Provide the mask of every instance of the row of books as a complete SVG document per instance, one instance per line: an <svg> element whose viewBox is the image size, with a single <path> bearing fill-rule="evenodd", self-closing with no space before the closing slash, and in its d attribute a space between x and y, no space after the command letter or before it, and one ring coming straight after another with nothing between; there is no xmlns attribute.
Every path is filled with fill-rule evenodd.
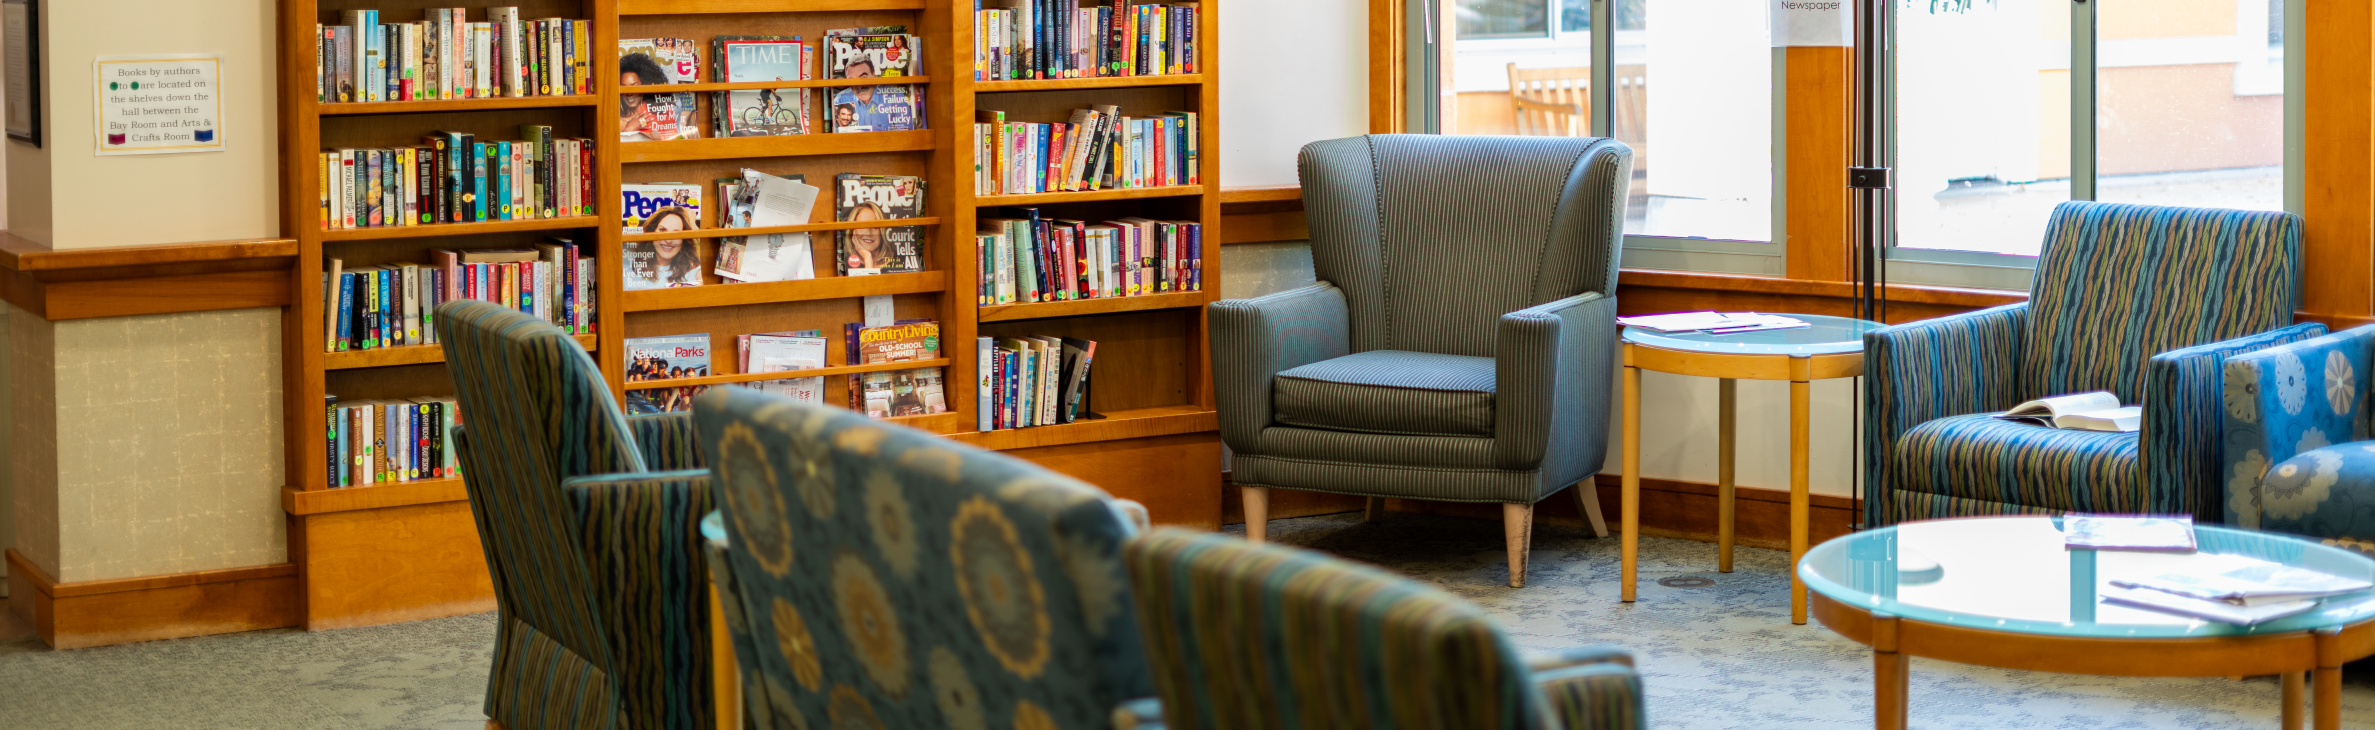
<svg viewBox="0 0 2375 730"><path fill-rule="evenodd" d="M320 221L323 229L372 228L593 215L594 141L581 138L555 138L550 125L522 125L520 141L482 141L469 132L437 132L425 136L419 145L380 149L343 148L321 153Z"/></svg>
<svg viewBox="0 0 2375 730"><path fill-rule="evenodd" d="M799 36L714 36L710 41L707 75L699 42L675 37L620 40L620 73L623 84L651 86L713 82L805 81L820 78L817 68L818 47ZM901 25L826 30L823 40L822 78L838 79L910 77L919 74L921 42ZM817 131L811 90L795 88L712 92L709 119L714 135L730 137L805 134ZM890 84L823 89L827 109L820 128L829 132L904 131L925 128L922 96L913 84ZM697 97L692 92L650 93L624 99L619 109L621 141L662 141L700 137Z"/></svg>
<svg viewBox="0 0 2375 730"><path fill-rule="evenodd" d="M327 474L330 489L458 477L457 456L451 447L453 430L462 421L456 402L451 396L341 401L336 394L325 395Z"/></svg>
<svg viewBox="0 0 2375 730"><path fill-rule="evenodd" d="M1037 208L1022 208L1013 217L979 218L975 251L978 265L977 300L981 306L1135 296L1201 289L1202 225L1189 221L1165 221L1134 217L1095 223L1078 220L1045 218Z"/></svg>
<svg viewBox="0 0 2375 730"><path fill-rule="evenodd" d="M764 282L815 278L815 269L809 233L717 238L713 258L705 260L700 239L688 238L625 242L623 287L628 290L698 286L705 283L704 268L729 282ZM713 180L715 198L722 203L715 216L720 229L808 225L816 200L824 192L806 182L805 175L777 176L744 168L740 176ZM923 216L924 179L917 176L840 173L832 180L834 217L838 221L899 220ZM902 226L834 231L835 271L842 277L923 271L921 228ZM705 186L688 183L635 183L622 185L622 225L626 234L660 234L701 229Z"/></svg>
<svg viewBox="0 0 2375 730"><path fill-rule="evenodd" d="M692 398L708 387L703 385L667 385L668 381L711 376L710 334L692 334L627 339L626 382L653 384L644 388L629 386L627 409L630 413L659 413L690 410ZM849 375L849 407L879 418L947 412L943 370L939 366ZM939 326L926 318L872 327L853 322L845 326L846 362L852 364L885 364L939 359ZM745 373L788 373L825 367L828 339L821 330L743 334L736 337L738 371ZM795 377L742 383L738 385L784 394L810 403L823 403L823 377Z"/></svg>
<svg viewBox="0 0 2375 730"><path fill-rule="evenodd" d="M976 3L976 27L973 66L975 80L1043 79L1184 74L1198 73L1196 24L1199 8L1194 4L1140 4L1122 0L990 0Z"/></svg>
<svg viewBox="0 0 2375 730"><path fill-rule="evenodd" d="M1097 342L1066 337L1028 336L1009 338L979 337L976 348L978 383L978 422L983 430L1005 429L1071 423L1081 418L1094 416L1088 403L1089 370L1096 353Z"/></svg>
<svg viewBox="0 0 2375 730"><path fill-rule="evenodd" d="M324 276L324 298L326 351L340 352L437 343L435 307L447 301L476 300L500 304L536 316L574 334L591 334L596 328L594 257L579 255L574 243L561 241L519 249L475 250L432 249L429 264L404 263L345 268L343 259L329 258Z"/></svg>
<svg viewBox="0 0 2375 730"><path fill-rule="evenodd" d="M471 22L466 8L428 8L422 21L383 23L379 9L343 10L339 25L316 25L317 101L342 103L592 94L589 47L593 37L589 21L557 18L524 20L516 6L486 8L483 22Z"/></svg>
<svg viewBox="0 0 2375 730"><path fill-rule="evenodd" d="M1200 184L1200 116L1194 112L1164 112L1146 117L1124 116L1115 104L1073 110L1069 122L1037 123L1007 121L1005 111L980 110L973 132L976 195L1002 195Z"/></svg>

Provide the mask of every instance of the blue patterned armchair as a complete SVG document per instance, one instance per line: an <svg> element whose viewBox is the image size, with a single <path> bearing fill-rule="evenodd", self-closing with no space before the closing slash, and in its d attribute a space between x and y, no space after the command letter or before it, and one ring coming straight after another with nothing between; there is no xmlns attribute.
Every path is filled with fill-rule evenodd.
<svg viewBox="0 0 2375 730"><path fill-rule="evenodd" d="M749 725L761 728L1089 728L1109 726L1117 706L1153 694L1120 547L1140 530L1144 511L1085 484L1021 461L840 410L732 387L711 389L694 400L701 445L717 475L725 536L708 553L730 568L721 575L721 600L740 600L724 610L742 674Z"/></svg>
<svg viewBox="0 0 2375 730"><path fill-rule="evenodd" d="M1398 728L1402 730L1641 730L1647 727L1641 683L1628 652L1606 647L1577 648L1524 660L1493 620L1474 604L1415 581L1321 553L1165 527L1133 542L1125 550L1148 654L1154 663L1160 705L1140 704L1116 725L1183 730L1282 730L1288 728Z"/></svg>
<svg viewBox="0 0 2375 730"><path fill-rule="evenodd" d="M2191 514L2207 522L2220 516L2219 418L2222 363L2226 358L2323 334L2320 324L2290 325L2298 294L2300 219L2285 213L2070 202L2055 208L2027 302L1877 330L1866 335L1866 522L1875 526L1913 519L1992 514L2082 512ZM1994 419L1989 416L2033 398L2105 389L2145 409L2141 433L2106 433L2051 429Z"/></svg>
<svg viewBox="0 0 2375 730"><path fill-rule="evenodd" d="M494 304L460 300L437 308L438 329L467 427L455 429L459 461L496 593L500 622L486 702L486 714L509 730L545 728L710 728L713 723L709 681L707 571L702 561L697 521L712 509L708 483L687 413L624 418L593 361L573 339L546 322Z"/></svg>
<svg viewBox="0 0 2375 730"><path fill-rule="evenodd" d="M2370 354L2375 350L2375 326L2366 326L2231 358L2225 364L2224 438L2222 444L2225 521L2230 525L2323 538L2326 543L2375 554L2375 441L2369 441Z"/></svg>

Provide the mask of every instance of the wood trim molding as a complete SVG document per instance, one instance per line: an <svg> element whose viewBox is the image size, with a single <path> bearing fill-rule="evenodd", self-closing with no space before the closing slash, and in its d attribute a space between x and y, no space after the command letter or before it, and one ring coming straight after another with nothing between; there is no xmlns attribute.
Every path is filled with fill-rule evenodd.
<svg viewBox="0 0 2375 730"><path fill-rule="evenodd" d="M289 304L293 295L289 270L296 259L297 245L293 239L268 239L58 250L12 234L0 236L0 298L50 321L278 306Z"/></svg>
<svg viewBox="0 0 2375 730"><path fill-rule="evenodd" d="M461 478L449 478L319 490L305 490L292 486L284 486L281 499L284 510L291 515L310 515L363 510L381 509L426 504L468 501L467 493Z"/></svg>
<svg viewBox="0 0 2375 730"><path fill-rule="evenodd" d="M1773 294L1845 299L1854 299L1854 284L1846 281L1822 281L1747 275L1638 269L1623 269L1619 275L1620 298L1624 288L1652 288L1720 292ZM1889 284L1886 289L1890 303L1926 304L1973 308L1982 308L2022 302L2028 299L2027 292L1902 284Z"/></svg>
<svg viewBox="0 0 2375 730"><path fill-rule="evenodd" d="M290 563L122 579L60 583L12 549L5 551L10 583L10 608L30 623L43 641L57 650L293 626L300 624L297 566Z"/></svg>

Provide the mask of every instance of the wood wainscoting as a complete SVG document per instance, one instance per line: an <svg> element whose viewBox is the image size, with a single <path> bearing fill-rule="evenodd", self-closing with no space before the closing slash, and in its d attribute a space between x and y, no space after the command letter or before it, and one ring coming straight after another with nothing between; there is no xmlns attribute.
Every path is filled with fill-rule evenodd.
<svg viewBox="0 0 2375 730"><path fill-rule="evenodd" d="M462 498L459 480L445 480L453 498L439 500L427 490L415 490L425 502L376 504L369 500L301 501L291 498L291 503L325 511L290 514L290 554L301 556L304 573L302 624L309 630L348 628L495 611L497 605L477 527L467 501Z"/></svg>
<svg viewBox="0 0 2375 730"><path fill-rule="evenodd" d="M1160 436L1005 450L1004 455L1018 457L1097 486L1117 498L1134 500L1146 506L1155 523L1205 530L1218 530L1222 523L1224 490L1221 470L1221 444L1217 430ZM1209 464L1209 469L1183 468L1195 464Z"/></svg>
<svg viewBox="0 0 2375 730"><path fill-rule="evenodd" d="M43 641L56 650L294 626L300 623L297 565L283 564L121 579L59 583L11 548L5 552L9 585L8 608L30 624Z"/></svg>

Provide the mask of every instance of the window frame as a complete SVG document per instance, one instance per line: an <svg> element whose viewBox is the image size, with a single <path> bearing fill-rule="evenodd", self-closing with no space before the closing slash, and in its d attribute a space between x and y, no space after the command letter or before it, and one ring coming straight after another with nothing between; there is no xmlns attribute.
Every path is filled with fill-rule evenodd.
<svg viewBox="0 0 2375 730"><path fill-rule="evenodd" d="M2029 290L2037 256L1903 247L1895 223L1896 196L1904 192L1893 187L1885 191L1890 222L1881 251L1888 282L1990 289ZM2100 110L2097 101L2102 40L2098 32L2097 2L2070 0L2070 106L2070 200L2097 199ZM2304 196L2303 157L2306 53L2306 0L2269 0L2281 4L2284 36L2281 48L2283 72L2282 168L2284 211L2302 215ZM1894 57L1896 22L1889 23L1889 59L1881 86L1889 120L1897 118L1895 110L1898 67ZM1895 167L1898 157L1896 129L1889 129L1886 166ZM1891 13L1904 11L1899 4L1891 3Z"/></svg>

